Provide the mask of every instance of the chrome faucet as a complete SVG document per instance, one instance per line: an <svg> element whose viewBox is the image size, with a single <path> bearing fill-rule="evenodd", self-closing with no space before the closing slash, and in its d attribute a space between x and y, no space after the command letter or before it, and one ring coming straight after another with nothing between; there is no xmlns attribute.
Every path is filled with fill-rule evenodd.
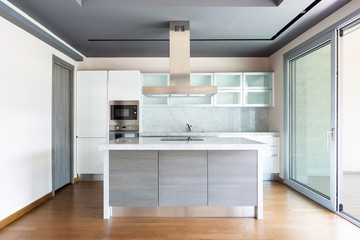
<svg viewBox="0 0 360 240"><path fill-rule="evenodd" d="M186 124L188 128L189 132L192 132L192 125L191 125L187 123Z"/></svg>

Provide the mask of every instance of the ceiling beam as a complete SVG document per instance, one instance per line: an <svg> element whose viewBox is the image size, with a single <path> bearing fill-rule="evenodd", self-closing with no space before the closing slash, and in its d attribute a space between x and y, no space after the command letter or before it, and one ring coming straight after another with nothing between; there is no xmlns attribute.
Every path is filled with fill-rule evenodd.
<svg viewBox="0 0 360 240"><path fill-rule="evenodd" d="M0 16L6 19L29 33L63 53L71 58L76 61L83 61L83 57L53 36L31 21L16 11L6 4L0 1Z"/></svg>
<svg viewBox="0 0 360 240"><path fill-rule="evenodd" d="M75 0L78 4L82 7L82 0Z"/></svg>

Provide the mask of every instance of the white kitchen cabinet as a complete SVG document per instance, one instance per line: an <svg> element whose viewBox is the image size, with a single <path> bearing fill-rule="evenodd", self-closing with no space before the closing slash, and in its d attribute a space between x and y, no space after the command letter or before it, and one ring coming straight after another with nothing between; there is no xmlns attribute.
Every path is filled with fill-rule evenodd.
<svg viewBox="0 0 360 240"><path fill-rule="evenodd" d="M141 75L139 71L109 71L108 94L108 100L135 100L140 101L140 81Z"/></svg>
<svg viewBox="0 0 360 240"><path fill-rule="evenodd" d="M175 98L170 98L170 105L173 106L197 106L201 107L208 106L212 106L212 97L188 97L180 98L182 97L179 97ZM211 73L191 73L190 76L190 85L193 86L212 86L213 84L213 74Z"/></svg>
<svg viewBox="0 0 360 240"><path fill-rule="evenodd" d="M142 86L169 86L169 74L167 73L143 73L142 76ZM168 98L155 98L149 97L142 95L142 90L141 93L141 104L145 106L166 106L170 103Z"/></svg>
<svg viewBox="0 0 360 240"><path fill-rule="evenodd" d="M215 96L215 106L242 106L242 91L240 90L218 90L218 92Z"/></svg>
<svg viewBox="0 0 360 240"><path fill-rule="evenodd" d="M244 137L249 139L267 144L267 146L263 153L263 173L267 174L271 173L274 174L278 174L280 169L279 164L279 138L280 137L268 135L270 136L267 136L247 135Z"/></svg>
<svg viewBox="0 0 360 240"><path fill-rule="evenodd" d="M262 72L258 73L244 73L244 96L243 105L247 107L268 107L273 106L273 73Z"/></svg>
<svg viewBox="0 0 360 240"><path fill-rule="evenodd" d="M253 73L244 73L244 89L272 89L272 76L273 74L269 72L261 72L257 73L255 72Z"/></svg>
<svg viewBox="0 0 360 240"><path fill-rule="evenodd" d="M76 154L77 158L77 166L78 174L103 174L103 162L104 156L102 151L98 151L98 146L107 142L107 138L77 138L77 150Z"/></svg>
<svg viewBox="0 0 360 240"><path fill-rule="evenodd" d="M241 89L243 85L242 80L242 73L215 73L214 76L214 83L220 90L223 89Z"/></svg>
<svg viewBox="0 0 360 240"><path fill-rule="evenodd" d="M272 90L244 90L244 103L243 105L247 107L267 107L272 106L272 98L273 100L272 94Z"/></svg>
<svg viewBox="0 0 360 240"><path fill-rule="evenodd" d="M218 89L218 93L214 96L215 100L215 106L226 106L239 107L243 105L243 73L214 73L214 82Z"/></svg>
<svg viewBox="0 0 360 240"><path fill-rule="evenodd" d="M190 78L190 85L195 86L209 86L214 85L218 87L218 92L214 97L196 98L187 97L183 98L149 98L145 96L141 97L142 106L172 106L195 107L213 106L218 107L269 107L273 106L273 73L269 72L230 72L226 73L191 73ZM142 86L169 86L170 82L168 73L144 73L143 76Z"/></svg>
<svg viewBox="0 0 360 240"><path fill-rule="evenodd" d="M78 71L77 74L76 101L76 119L77 137L106 137L107 127L107 71Z"/></svg>

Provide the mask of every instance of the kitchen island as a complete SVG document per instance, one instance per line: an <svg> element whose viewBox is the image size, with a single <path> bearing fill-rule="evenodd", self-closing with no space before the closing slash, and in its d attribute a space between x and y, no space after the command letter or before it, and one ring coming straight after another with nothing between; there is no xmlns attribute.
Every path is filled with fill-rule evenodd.
<svg viewBox="0 0 360 240"><path fill-rule="evenodd" d="M139 137L141 138L117 139L99 147L104 153L104 218L117 217L255 217L261 220L263 213L262 152L265 146L261 143L243 138L235 137L228 137L224 138L218 137Z"/></svg>

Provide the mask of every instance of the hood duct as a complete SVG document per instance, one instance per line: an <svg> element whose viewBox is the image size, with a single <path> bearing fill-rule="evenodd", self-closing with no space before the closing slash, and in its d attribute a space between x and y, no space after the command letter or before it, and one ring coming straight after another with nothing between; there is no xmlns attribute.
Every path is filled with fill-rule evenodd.
<svg viewBox="0 0 360 240"><path fill-rule="evenodd" d="M170 86L165 86L143 87L142 90L143 95L150 97L209 97L217 93L217 86L190 86L190 36L189 21L171 21L170 24L169 46L170 58Z"/></svg>

